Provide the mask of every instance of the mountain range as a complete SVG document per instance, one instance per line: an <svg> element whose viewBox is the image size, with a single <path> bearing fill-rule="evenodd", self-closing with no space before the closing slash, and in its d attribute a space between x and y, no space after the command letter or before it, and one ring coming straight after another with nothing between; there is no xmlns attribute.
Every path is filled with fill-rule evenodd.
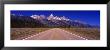
<svg viewBox="0 0 110 50"><path fill-rule="evenodd" d="M27 16L19 15L11 14L11 28L54 28L58 27L65 28L71 28L75 27L82 28L99 28L99 26L94 26L78 20L72 20L68 18L64 17L66 16L58 17L60 16L55 16L52 14L49 15L51 16L39 15L35 15Z"/></svg>

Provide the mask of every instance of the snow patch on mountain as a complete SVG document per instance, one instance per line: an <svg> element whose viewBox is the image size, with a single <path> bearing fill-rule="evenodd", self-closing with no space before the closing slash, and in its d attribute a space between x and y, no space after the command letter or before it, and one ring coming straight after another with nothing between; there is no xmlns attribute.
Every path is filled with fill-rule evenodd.
<svg viewBox="0 0 110 50"><path fill-rule="evenodd" d="M44 19L51 20L63 20L67 21L71 20L65 17L66 16L58 17L60 16L55 16L52 14L51 13L49 17L48 15L47 19L45 15L33 15L29 17L33 17L31 18L38 20Z"/></svg>

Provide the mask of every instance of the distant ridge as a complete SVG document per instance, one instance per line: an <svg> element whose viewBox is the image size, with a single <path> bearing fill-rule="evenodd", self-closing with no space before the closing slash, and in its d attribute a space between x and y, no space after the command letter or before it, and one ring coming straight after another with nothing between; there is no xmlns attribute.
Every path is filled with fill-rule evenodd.
<svg viewBox="0 0 110 50"><path fill-rule="evenodd" d="M14 28L37 28L35 27L39 28L43 27L44 28L48 27L51 28L57 27L66 28L71 28L75 27L82 28L99 28L99 26L93 26L91 25L78 20L72 20L68 18L67 18L64 16L55 16L52 14L48 15L50 16L40 15L33 15L29 16L19 15L11 14L11 27Z"/></svg>

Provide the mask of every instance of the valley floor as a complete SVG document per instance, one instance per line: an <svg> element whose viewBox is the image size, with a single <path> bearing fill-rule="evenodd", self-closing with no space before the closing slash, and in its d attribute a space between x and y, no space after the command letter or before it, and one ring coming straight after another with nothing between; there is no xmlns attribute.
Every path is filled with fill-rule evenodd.
<svg viewBox="0 0 110 50"><path fill-rule="evenodd" d="M100 40L100 31L98 29L94 28L11 28L11 40Z"/></svg>

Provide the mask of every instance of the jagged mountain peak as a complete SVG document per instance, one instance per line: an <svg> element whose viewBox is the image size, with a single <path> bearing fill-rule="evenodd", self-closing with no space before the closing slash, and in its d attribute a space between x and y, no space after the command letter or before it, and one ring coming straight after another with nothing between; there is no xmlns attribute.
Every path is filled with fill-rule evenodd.
<svg viewBox="0 0 110 50"><path fill-rule="evenodd" d="M54 20L62 20L69 21L71 19L69 19L64 16L60 17L61 16L54 16L53 14L49 14L51 15L46 17L45 15L33 15L29 17L32 17L34 19L38 19L36 20L41 19Z"/></svg>
<svg viewBox="0 0 110 50"><path fill-rule="evenodd" d="M24 16L12 15L11 13L11 16L13 21L17 26L17 23L15 22L21 23L25 23L30 24L30 23L33 24L32 27L41 27L39 26L46 27L95 27L90 25L89 24L85 24L85 23L79 20L69 20L71 19L64 17L66 16L54 16L52 13L50 16L40 15L34 15L28 16ZM31 27L31 25L28 25L28 26L24 24L24 25L20 27L26 27L24 26L28 27ZM14 26L16 25L11 25ZM18 25L17 27L19 27ZM28 22L29 23L27 23L27 22Z"/></svg>
<svg viewBox="0 0 110 50"><path fill-rule="evenodd" d="M53 16L53 14L50 14L50 16Z"/></svg>

